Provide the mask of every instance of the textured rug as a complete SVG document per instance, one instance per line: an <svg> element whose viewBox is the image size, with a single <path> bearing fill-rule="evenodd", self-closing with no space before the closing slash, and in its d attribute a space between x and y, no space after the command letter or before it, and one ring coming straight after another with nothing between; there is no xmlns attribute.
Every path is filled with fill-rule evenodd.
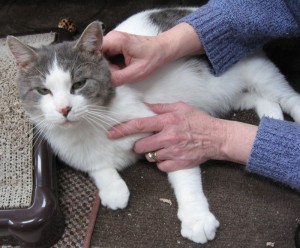
<svg viewBox="0 0 300 248"><path fill-rule="evenodd" d="M58 192L60 207L65 219L65 229L63 234L59 241L50 248L89 248L92 234L99 206L100 201L97 193L97 189L89 178L84 174L74 170L62 163L58 162L57 167ZM19 248L19 246L0 246L2 248Z"/></svg>
<svg viewBox="0 0 300 248"><path fill-rule="evenodd" d="M32 126L29 122L21 107L18 99L16 87L14 82L17 70L16 66L12 58L5 45L5 39L0 39L0 200L0 208L25 208L30 206L31 202L33 180L32 171ZM97 189L89 178L84 174L72 169L58 161L57 166L57 177L59 201L65 220L66 227L63 235L59 241L52 247L57 248L69 248L79 247L88 248L90 241L99 205L99 199L97 196ZM24 36L18 37L23 41L33 46L38 46L42 44L48 44L54 41L55 37L54 33L43 34Z"/></svg>
<svg viewBox="0 0 300 248"><path fill-rule="evenodd" d="M88 176L80 172L74 170L62 163L58 163L57 169L58 183L58 192L61 209L65 218L66 226L65 231L62 237L53 248L86 248L90 247L90 242L96 218L100 202L97 189L93 183L88 177Z"/></svg>
<svg viewBox="0 0 300 248"><path fill-rule="evenodd" d="M177 204L172 190L165 174L160 172L153 164L142 161L122 172L122 175L131 192L128 208L122 210L114 211L101 207L99 211L91 243L91 248L198 248L219 248L228 247L235 248L239 247L248 248L274 247L279 248L295 248L294 242L295 230L300 221L300 194L281 185L257 176L246 173L240 165L223 162L211 161L201 166L204 190L210 204L211 209L221 223L215 239L203 245L196 244L180 236L180 223L177 218Z"/></svg>
<svg viewBox="0 0 300 248"><path fill-rule="evenodd" d="M0 209L17 208L23 208L28 207L31 203L33 179L32 168L32 147L31 143L33 134L32 127L20 105L16 87L14 82L17 71L16 65L6 45L6 39L2 38L0 41L0 200ZM55 37L54 33L46 33L46 34L22 36L20 40L34 46L45 45L54 41Z"/></svg>

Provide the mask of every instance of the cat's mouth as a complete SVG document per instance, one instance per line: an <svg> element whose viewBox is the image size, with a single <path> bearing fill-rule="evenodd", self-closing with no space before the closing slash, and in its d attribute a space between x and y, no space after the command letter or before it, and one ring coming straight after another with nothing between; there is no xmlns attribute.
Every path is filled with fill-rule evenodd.
<svg viewBox="0 0 300 248"><path fill-rule="evenodd" d="M76 126L79 122L78 120L70 120L66 118L65 117L64 121L60 122L62 123L57 124L62 127L67 128Z"/></svg>

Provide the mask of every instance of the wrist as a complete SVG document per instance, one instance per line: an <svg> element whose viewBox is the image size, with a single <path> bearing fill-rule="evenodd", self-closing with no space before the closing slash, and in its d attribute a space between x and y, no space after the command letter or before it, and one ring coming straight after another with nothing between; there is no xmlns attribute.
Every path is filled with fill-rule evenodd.
<svg viewBox="0 0 300 248"><path fill-rule="evenodd" d="M189 56L203 54L204 50L200 40L196 32L193 27L186 23L180 23L169 30L162 33L157 36L161 44L162 48L165 53L164 57L166 62L169 62L185 56Z"/></svg>
<svg viewBox="0 0 300 248"><path fill-rule="evenodd" d="M222 160L230 161L246 165L250 156L251 152L255 139L258 127L250 124L233 121L224 120L224 126L223 124L225 134L224 138L224 142L222 142L221 152L222 156Z"/></svg>

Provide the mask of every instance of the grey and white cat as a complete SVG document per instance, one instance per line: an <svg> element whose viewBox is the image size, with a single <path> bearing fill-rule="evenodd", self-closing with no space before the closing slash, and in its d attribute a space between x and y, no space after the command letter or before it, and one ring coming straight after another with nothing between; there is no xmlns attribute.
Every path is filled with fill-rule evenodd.
<svg viewBox="0 0 300 248"><path fill-rule="evenodd" d="M61 43L39 48L31 48L12 36L8 37L7 43L20 68L17 83L21 100L26 111L30 118L51 145L53 149L66 163L75 168L89 173L97 185L102 204L112 209L121 209L127 206L130 193L126 184L117 172L134 163L139 157L131 150L135 141L145 135L135 135L117 140L109 140L106 134L107 130L116 124L134 118L154 115L144 103L161 103L183 101L216 116L228 113L228 111L254 108L260 117L266 115L281 119L283 118L283 111L289 114L300 124L300 97L288 84L278 70L261 52L240 61L220 77L212 76L207 62L198 58L184 58L167 65L148 78L135 84L121 86L116 88L112 87L108 63L101 53L102 43L102 35L101 22L92 22L77 41ZM204 243L214 238L219 222L209 210L209 205L202 189L200 166L194 168L168 173L169 181L174 189L178 204L178 217L182 223L181 235L197 243ZM156 35L175 24L176 20L194 10L189 7L176 9L157 9L138 13L119 25L116 30L143 35Z"/></svg>

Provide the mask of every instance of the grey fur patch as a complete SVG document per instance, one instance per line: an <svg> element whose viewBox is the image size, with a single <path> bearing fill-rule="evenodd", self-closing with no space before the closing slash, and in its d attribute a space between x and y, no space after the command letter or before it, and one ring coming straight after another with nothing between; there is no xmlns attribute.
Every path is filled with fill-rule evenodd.
<svg viewBox="0 0 300 248"><path fill-rule="evenodd" d="M171 28L177 24L178 20L191 13L192 13L192 10L188 9L180 8L166 8L157 11L150 14L149 17L152 23L158 27L161 32L163 32Z"/></svg>

